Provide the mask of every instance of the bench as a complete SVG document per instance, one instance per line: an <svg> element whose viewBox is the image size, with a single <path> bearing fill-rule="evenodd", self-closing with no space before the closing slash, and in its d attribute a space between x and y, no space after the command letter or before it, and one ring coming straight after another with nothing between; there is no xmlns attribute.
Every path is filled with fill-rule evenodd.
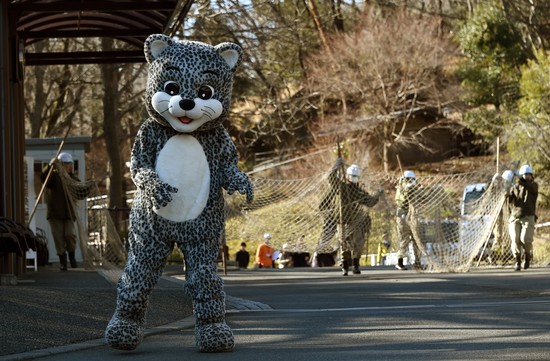
<svg viewBox="0 0 550 361"><path fill-rule="evenodd" d="M38 259L41 252L47 251L47 238L35 235L29 227L18 222L5 217L0 217L0 273L6 273L18 275L25 272L27 269L32 268L36 271L39 264ZM32 265L27 264L30 258Z"/></svg>
<svg viewBox="0 0 550 361"><path fill-rule="evenodd" d="M27 245L24 234L23 234L16 228L12 227L11 223L6 221L2 218L0 218L0 253L14 253L19 256L23 256L23 252L27 250Z"/></svg>

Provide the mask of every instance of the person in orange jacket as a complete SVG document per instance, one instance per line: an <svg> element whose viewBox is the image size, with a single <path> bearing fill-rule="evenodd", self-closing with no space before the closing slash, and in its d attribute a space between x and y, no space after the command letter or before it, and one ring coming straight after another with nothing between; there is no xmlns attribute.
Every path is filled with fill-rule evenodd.
<svg viewBox="0 0 550 361"><path fill-rule="evenodd" d="M264 233L264 243L260 244L257 249L256 254L256 268L273 268L273 261L272 257L275 250L271 246L270 242L272 237L270 233Z"/></svg>

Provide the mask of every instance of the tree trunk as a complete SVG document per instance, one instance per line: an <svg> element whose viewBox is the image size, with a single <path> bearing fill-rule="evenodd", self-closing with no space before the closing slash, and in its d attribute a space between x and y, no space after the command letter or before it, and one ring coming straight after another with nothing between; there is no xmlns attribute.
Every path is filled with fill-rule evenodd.
<svg viewBox="0 0 550 361"><path fill-rule="evenodd" d="M384 172L386 174L388 174L389 170L389 155L388 157L389 146L388 142L384 140L383 143L383 149L382 160Z"/></svg>
<svg viewBox="0 0 550 361"><path fill-rule="evenodd" d="M119 74L117 64L103 64L101 67L102 81L104 89L103 98L103 128L104 132L106 149L109 160L109 184L108 189L109 209L123 209L127 208L123 184L123 163L121 157L121 131L120 119L118 109L118 96ZM115 211L110 213L120 234L124 231L123 219L125 214L123 212ZM113 39L103 38L102 43L103 51L111 51L113 48Z"/></svg>
<svg viewBox="0 0 550 361"><path fill-rule="evenodd" d="M31 138L39 138L42 136L41 132L44 116L44 109L47 96L44 87L45 66L36 66L32 69L36 81L34 97L34 106L30 107L26 106L29 116L31 124ZM43 52L44 42L37 42L34 46L35 52L39 53ZM25 95L29 97L30 93Z"/></svg>
<svg viewBox="0 0 550 361"><path fill-rule="evenodd" d="M323 26L318 12L316 4L314 0L308 0L308 9L317 30L319 34L319 37L324 48L328 55L332 57L332 50L329 45L327 40Z"/></svg>
<svg viewBox="0 0 550 361"><path fill-rule="evenodd" d="M341 4L342 0L334 0L336 1L331 1L331 8L333 19L333 23L334 29L338 32L342 32L345 30L344 27L344 21L341 9Z"/></svg>

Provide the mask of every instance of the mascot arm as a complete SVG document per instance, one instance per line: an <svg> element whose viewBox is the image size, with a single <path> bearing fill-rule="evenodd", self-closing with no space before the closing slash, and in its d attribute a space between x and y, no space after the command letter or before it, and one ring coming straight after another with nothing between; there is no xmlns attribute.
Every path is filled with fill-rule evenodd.
<svg viewBox="0 0 550 361"><path fill-rule="evenodd" d="M159 176L155 170L155 162L157 155L156 148L151 149L150 142L148 148L144 141L148 139L158 139L158 136L149 122L145 122L138 132L132 151L131 162L131 170L132 178L137 188L143 193L144 197L152 202L153 208L158 209L167 205L173 198L172 194L177 192L178 189L160 180Z"/></svg>
<svg viewBox="0 0 550 361"><path fill-rule="evenodd" d="M251 204L254 194L253 187L248 175L241 171L238 167L238 160L236 148L228 133L224 129L222 142L224 143L221 149L227 149L223 157L225 160L225 179L222 187L230 194L232 194L236 191L242 194L246 194L247 202Z"/></svg>

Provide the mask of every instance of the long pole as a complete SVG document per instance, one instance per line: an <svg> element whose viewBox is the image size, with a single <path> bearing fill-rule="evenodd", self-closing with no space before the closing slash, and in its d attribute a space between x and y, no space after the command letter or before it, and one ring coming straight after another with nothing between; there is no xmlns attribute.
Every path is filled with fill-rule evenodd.
<svg viewBox="0 0 550 361"><path fill-rule="evenodd" d="M36 211L38 205L48 183L53 171L53 167L52 165L49 169L47 176L45 180L37 197L31 213L30 214L27 224L27 226L29 226L33 218ZM55 156L54 159L57 159L60 153L69 134L69 132L71 128L71 124L69 122L69 126L66 132L64 137L61 142L59 146Z"/></svg>
<svg viewBox="0 0 550 361"><path fill-rule="evenodd" d="M345 238L345 228L343 210L343 204L342 200L343 190L343 183L345 175L344 171L344 167L341 149L341 145L339 139L337 141L338 159L339 157L342 161L338 170L338 200L339 216L340 232L339 239L342 262L344 259L344 247L343 249Z"/></svg>
<svg viewBox="0 0 550 361"><path fill-rule="evenodd" d="M500 137L497 137L496 154L496 173L499 173L499 161L500 155L499 157L500 151Z"/></svg>
<svg viewBox="0 0 550 361"><path fill-rule="evenodd" d="M396 157L400 171L401 175L403 175L403 171L399 155L396 154Z"/></svg>

